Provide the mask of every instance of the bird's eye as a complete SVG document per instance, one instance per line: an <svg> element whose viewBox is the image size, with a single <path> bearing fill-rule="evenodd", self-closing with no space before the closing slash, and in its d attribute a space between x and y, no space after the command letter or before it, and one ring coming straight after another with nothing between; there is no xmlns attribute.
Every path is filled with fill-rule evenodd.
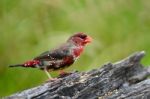
<svg viewBox="0 0 150 99"><path fill-rule="evenodd" d="M81 35L79 37L82 39L84 39L88 36L86 35Z"/></svg>

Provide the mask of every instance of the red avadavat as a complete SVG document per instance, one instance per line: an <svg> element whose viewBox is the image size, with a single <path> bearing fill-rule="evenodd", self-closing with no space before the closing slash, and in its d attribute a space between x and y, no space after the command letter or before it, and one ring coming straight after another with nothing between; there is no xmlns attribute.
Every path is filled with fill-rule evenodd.
<svg viewBox="0 0 150 99"><path fill-rule="evenodd" d="M50 73L49 75L48 71L61 70L69 66L74 63L79 56L80 56L84 49L85 45L91 42L92 40L92 38L84 33L80 32L81 33L77 33L72 36L62 45L60 47L53 50L47 51L36 57L32 60L26 62L22 64L11 65L10 67L27 67L38 68L45 71L49 78L51 78Z"/></svg>

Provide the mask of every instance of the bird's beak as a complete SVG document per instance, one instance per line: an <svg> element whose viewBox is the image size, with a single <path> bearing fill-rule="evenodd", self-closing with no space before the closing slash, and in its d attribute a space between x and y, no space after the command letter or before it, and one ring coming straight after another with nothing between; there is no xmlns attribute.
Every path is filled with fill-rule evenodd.
<svg viewBox="0 0 150 99"><path fill-rule="evenodd" d="M85 42L86 43L91 43L92 42L92 38L89 36L87 36Z"/></svg>

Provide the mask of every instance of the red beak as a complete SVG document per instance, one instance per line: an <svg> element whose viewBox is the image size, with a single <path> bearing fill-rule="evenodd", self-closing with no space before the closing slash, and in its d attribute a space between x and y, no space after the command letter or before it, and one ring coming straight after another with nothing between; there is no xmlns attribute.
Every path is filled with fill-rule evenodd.
<svg viewBox="0 0 150 99"><path fill-rule="evenodd" d="M86 43L91 43L92 42L92 38L89 36L87 36L85 42Z"/></svg>

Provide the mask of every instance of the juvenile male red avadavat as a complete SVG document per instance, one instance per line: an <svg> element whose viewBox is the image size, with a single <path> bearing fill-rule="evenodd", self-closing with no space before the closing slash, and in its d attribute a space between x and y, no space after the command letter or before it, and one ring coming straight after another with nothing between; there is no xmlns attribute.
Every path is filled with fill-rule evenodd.
<svg viewBox="0 0 150 99"><path fill-rule="evenodd" d="M92 40L92 38L84 33L80 32L81 33L77 33L70 37L66 42L67 43L65 43L59 47L53 50L47 51L36 57L32 60L24 62L26 63L13 65L9 66L11 67L27 67L38 68L45 71L49 78L52 79L49 73L47 72L50 71L61 70L69 66L74 63L79 56L80 56L84 49L85 45L91 42Z"/></svg>

